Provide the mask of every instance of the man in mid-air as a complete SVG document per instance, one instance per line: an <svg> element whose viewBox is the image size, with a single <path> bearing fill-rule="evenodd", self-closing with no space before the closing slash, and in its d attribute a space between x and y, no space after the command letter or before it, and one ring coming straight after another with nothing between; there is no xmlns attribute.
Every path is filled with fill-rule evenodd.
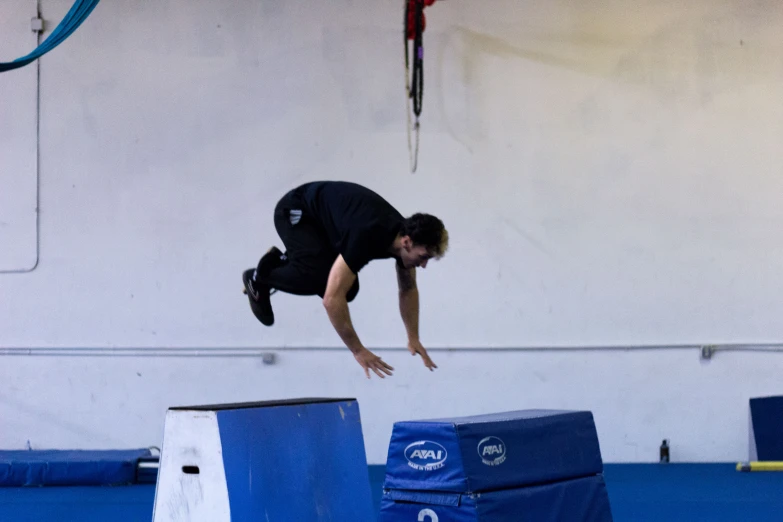
<svg viewBox="0 0 783 522"><path fill-rule="evenodd" d="M331 323L370 379L370 370L382 378L392 374L393 368L363 346L351 322L348 305L356 296L359 290L358 272L372 260L394 258L399 291L399 308L408 337L408 348L412 355L420 355L426 367L432 370L437 368L420 342L418 329L419 299L416 281L416 267L426 268L429 260L442 258L448 248L448 233L440 219L428 214L416 213L406 219L389 203L373 191L356 183L336 181L320 181L305 184L291 190L277 203L274 213L274 225L285 246L285 253L273 246L261 259L256 267L243 272L243 281L252 312L261 323L270 327L275 321L269 294L278 291L299 295L317 295L321 297Z"/></svg>

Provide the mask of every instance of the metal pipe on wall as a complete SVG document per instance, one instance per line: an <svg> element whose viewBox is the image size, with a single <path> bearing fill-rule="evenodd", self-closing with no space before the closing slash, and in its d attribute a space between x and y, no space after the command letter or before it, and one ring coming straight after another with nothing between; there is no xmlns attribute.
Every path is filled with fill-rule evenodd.
<svg viewBox="0 0 783 522"><path fill-rule="evenodd" d="M176 348L154 347L149 348L137 347L54 348L46 347L9 347L0 349L0 356L93 357L264 357L279 352L340 352L347 351L345 347L292 347L270 348ZM469 353L480 353L499 352L508 353L572 351L623 351L630 352L638 350L698 350L704 359L710 359L716 352L731 351L768 352L783 352L783 343L729 343L723 344L644 345L586 346L552 346L467 348L429 347L428 352ZM387 352L408 351L405 347L371 347L374 352Z"/></svg>

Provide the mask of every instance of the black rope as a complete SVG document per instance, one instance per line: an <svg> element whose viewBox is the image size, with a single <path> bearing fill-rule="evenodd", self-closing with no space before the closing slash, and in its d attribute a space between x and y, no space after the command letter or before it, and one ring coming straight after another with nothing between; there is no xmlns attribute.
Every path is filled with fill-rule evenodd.
<svg viewBox="0 0 783 522"><path fill-rule="evenodd" d="M423 97L423 88L424 84L423 73L423 22L424 0L414 0L415 9L414 14L415 18L414 29L413 54L413 63L411 87L411 97L413 100L413 109L414 113L417 117L421 114ZM407 51L407 41L406 43L406 53ZM406 18L406 27L407 25L407 16Z"/></svg>
<svg viewBox="0 0 783 522"><path fill-rule="evenodd" d="M423 89L423 52L424 10L425 0L406 0L403 37L405 48L405 61L407 94L413 105L412 110L415 116L415 121L411 129L410 112L410 107L408 113L408 145L411 163L411 171L416 172L418 160L419 140L419 118L422 109ZM411 76L411 65L409 45L409 39L413 40L413 68ZM411 142L411 130L415 133L415 148ZM413 34L408 33L411 28Z"/></svg>

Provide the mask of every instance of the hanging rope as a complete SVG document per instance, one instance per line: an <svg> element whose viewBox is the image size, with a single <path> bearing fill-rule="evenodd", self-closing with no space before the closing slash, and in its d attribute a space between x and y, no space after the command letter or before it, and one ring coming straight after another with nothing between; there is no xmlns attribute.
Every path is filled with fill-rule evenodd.
<svg viewBox="0 0 783 522"><path fill-rule="evenodd" d="M424 7L432 5L436 0L406 0L404 24L404 35L407 103L407 123L408 145L411 171L416 172L418 160L420 124L419 120L422 108L424 80L423 73L423 33L426 26L426 19L424 15ZM412 143L411 133L415 132L415 147ZM415 117L415 122L411 125L411 111ZM410 57L411 53L413 57L412 68ZM408 48L412 41L412 49Z"/></svg>
<svg viewBox="0 0 783 522"><path fill-rule="evenodd" d="M97 5L100 0L76 0L74 4L64 18L44 42L41 43L36 49L26 56L19 58L11 62L0 62L0 72L10 71L27 65L55 48L72 34L86 19Z"/></svg>

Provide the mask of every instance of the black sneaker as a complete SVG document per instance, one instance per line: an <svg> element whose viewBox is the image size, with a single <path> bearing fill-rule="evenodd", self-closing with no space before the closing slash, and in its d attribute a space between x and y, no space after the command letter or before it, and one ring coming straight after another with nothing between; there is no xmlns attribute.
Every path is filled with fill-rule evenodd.
<svg viewBox="0 0 783 522"><path fill-rule="evenodd" d="M265 277L274 269L286 263L286 259L282 252L276 247L273 246L265 253L259 261L257 268L258 278Z"/></svg>
<svg viewBox="0 0 783 522"><path fill-rule="evenodd" d="M254 280L253 276L256 270L251 268L243 272L244 293L248 296L251 310L257 319L266 326L270 326L274 324L274 314L271 306L270 295L270 289L267 285Z"/></svg>

